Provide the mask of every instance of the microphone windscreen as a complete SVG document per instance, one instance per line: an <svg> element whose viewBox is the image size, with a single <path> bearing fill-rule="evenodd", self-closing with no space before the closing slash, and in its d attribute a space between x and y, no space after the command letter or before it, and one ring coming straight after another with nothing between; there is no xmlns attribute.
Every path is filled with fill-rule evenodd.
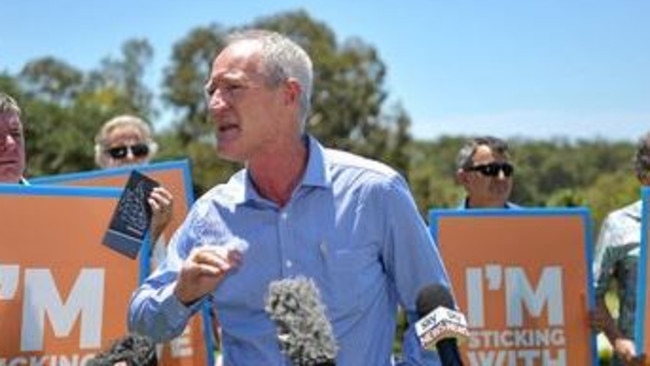
<svg viewBox="0 0 650 366"><path fill-rule="evenodd" d="M297 277L270 282L265 309L278 328L278 338L281 349L289 358L294 365L333 365L336 357L337 348L331 324L325 315L326 311L325 307L321 300L320 293L313 280L302 277Z"/></svg>
<svg viewBox="0 0 650 366"><path fill-rule="evenodd" d="M454 309L455 307L453 298L450 290L446 286L439 284L429 284L421 289L416 300L416 308L419 319L425 316L435 309L441 306L448 309Z"/></svg>

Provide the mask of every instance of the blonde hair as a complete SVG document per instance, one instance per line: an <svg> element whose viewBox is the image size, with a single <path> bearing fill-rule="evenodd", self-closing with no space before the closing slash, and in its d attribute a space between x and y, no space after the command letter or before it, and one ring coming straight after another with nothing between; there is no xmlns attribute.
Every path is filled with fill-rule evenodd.
<svg viewBox="0 0 650 366"><path fill-rule="evenodd" d="M144 141L149 147L148 160L154 157L158 149L157 143L153 140L151 126L141 118L131 115L121 115L113 118L104 123L95 138L95 161L98 166L102 167L105 165L103 161L105 150L107 148L109 143L108 138L111 132L117 128L130 127L135 127L141 134Z"/></svg>
<svg viewBox="0 0 650 366"><path fill-rule="evenodd" d="M5 92L0 92L0 113L9 112L13 112L20 116L21 112L21 111L19 106L15 99L8 94L4 93Z"/></svg>

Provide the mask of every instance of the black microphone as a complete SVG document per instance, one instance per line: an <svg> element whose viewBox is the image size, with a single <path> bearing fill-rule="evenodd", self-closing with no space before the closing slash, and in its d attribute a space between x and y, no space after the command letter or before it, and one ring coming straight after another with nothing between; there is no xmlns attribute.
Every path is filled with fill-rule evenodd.
<svg viewBox="0 0 650 366"><path fill-rule="evenodd" d="M467 327L467 323L463 314L455 310L453 298L448 288L439 284L432 284L424 287L419 293L416 302L416 307L419 319L415 325L416 333L423 347L428 350L436 349L442 364L446 366L462 366L463 364L458 347L458 341L464 341L470 336Z"/></svg>
<svg viewBox="0 0 650 366"><path fill-rule="evenodd" d="M338 348L333 333L332 326L325 314L325 307L321 300L320 293L313 280L298 275L298 277L274 281L270 283L266 301L265 310L277 326L277 337L282 351L291 361L294 366L335 366L335 359Z"/></svg>

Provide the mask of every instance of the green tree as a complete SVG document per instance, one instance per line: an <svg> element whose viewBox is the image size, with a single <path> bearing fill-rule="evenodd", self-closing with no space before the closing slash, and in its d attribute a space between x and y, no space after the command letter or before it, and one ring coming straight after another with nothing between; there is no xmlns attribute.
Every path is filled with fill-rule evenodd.
<svg viewBox="0 0 650 366"><path fill-rule="evenodd" d="M375 158L385 159L404 172L408 169L408 162L403 150L410 140L409 129L411 120L405 110L397 104L389 113L382 112L386 94L382 88L386 69L376 49L357 38L348 39L340 47L333 32L323 23L313 20L305 11L295 11L261 18L242 28L252 27L269 29L284 33L301 45L313 58L315 74L314 79L313 113L308 121L308 130L328 145L341 148ZM177 149L169 152L169 156L189 154L194 163L195 170L202 172L196 176L198 185L204 189L213 185L232 173L239 165L226 163L214 158L213 146L214 142L213 127L208 118L203 90L214 57L224 46L225 35L236 28L226 30L214 24L209 26L196 28L174 45L170 67L166 67L162 98L176 113L172 131L165 131L167 141L175 135L180 139L180 144L169 144Z"/></svg>
<svg viewBox="0 0 650 366"><path fill-rule="evenodd" d="M176 118L173 124L173 128L184 147L212 133L213 128L207 117L207 105L205 97L204 86L209 76L212 62L217 53L224 45L225 32L220 25L213 24L206 27L199 27L193 30L186 36L174 44L170 64L165 68L164 75L162 98L166 105L172 108L176 114Z"/></svg>
<svg viewBox="0 0 650 366"><path fill-rule="evenodd" d="M101 100L108 108L116 110L120 114L134 114L149 120L153 120L157 114L153 104L153 94L145 82L145 74L153 59L154 53L153 49L146 39L131 39L122 44L120 58L105 57L101 61L99 69L90 72L86 84L86 93L102 96Z"/></svg>
<svg viewBox="0 0 650 366"><path fill-rule="evenodd" d="M69 105L73 103L78 96L83 82L83 73L79 70L61 60L49 56L28 62L23 68L19 75L23 92L31 96L37 97L45 101L49 101L61 105Z"/></svg>
<svg viewBox="0 0 650 366"><path fill-rule="evenodd" d="M252 25L256 27L273 30L287 35L303 47L312 57L314 65L314 81L313 110L308 122L308 130L330 146L360 153L379 158L384 149L385 140L391 133L391 127L386 125L396 123L396 119L389 120L382 116L382 104L388 95L383 89L386 67L375 48L358 38L349 38L339 45L333 31L325 24L314 20L304 10L284 13L258 19Z"/></svg>

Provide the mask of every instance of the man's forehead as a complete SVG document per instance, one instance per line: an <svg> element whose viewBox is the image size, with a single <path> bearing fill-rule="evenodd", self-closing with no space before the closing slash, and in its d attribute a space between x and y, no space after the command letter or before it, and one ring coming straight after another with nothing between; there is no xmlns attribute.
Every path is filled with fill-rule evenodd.
<svg viewBox="0 0 650 366"><path fill-rule="evenodd" d="M239 73L247 73L258 72L259 66L260 54L259 56L260 46L258 42L248 41L240 41L226 47L217 57L214 61L212 68L213 77L217 75L235 75Z"/></svg>
<svg viewBox="0 0 650 366"><path fill-rule="evenodd" d="M497 152L493 151L489 145L480 145L477 146L473 155L473 161L482 160L486 160L490 159L499 160L508 160L508 154L501 154Z"/></svg>
<svg viewBox="0 0 650 366"><path fill-rule="evenodd" d="M18 113L11 111L6 111L4 112L0 112L0 126L3 128L21 128L22 124L19 116Z"/></svg>

